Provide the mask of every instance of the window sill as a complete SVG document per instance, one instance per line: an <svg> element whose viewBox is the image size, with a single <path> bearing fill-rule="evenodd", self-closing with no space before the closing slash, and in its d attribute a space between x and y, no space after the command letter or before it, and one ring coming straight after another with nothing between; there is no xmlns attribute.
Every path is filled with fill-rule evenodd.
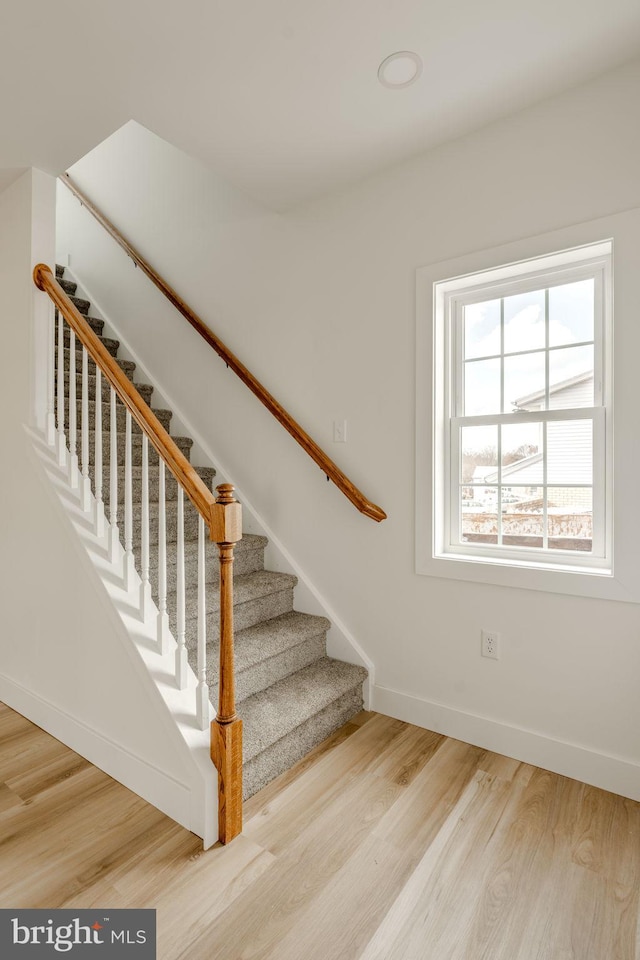
<svg viewBox="0 0 640 960"><path fill-rule="evenodd" d="M420 575L506 587L626 602L640 602L640 591L636 585L630 590L614 576L611 570L602 567L578 568L569 565L557 566L534 564L530 562L488 558L469 557L453 553L432 557L416 557L416 573Z"/></svg>

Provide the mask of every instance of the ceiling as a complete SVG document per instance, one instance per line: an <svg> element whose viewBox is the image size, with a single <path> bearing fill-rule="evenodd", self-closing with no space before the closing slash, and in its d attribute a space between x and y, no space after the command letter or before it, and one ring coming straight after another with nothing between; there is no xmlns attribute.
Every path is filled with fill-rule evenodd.
<svg viewBox="0 0 640 960"><path fill-rule="evenodd" d="M37 0L4 3L0 6L0 189L30 165L58 174L131 118L203 161L258 200L277 210L339 188L399 161L590 78L640 54L640 3L636 0L424 0L180 0L108 0L99 6L86 0ZM377 67L387 55L405 48L419 53L425 65L417 84L392 91L377 82Z"/></svg>

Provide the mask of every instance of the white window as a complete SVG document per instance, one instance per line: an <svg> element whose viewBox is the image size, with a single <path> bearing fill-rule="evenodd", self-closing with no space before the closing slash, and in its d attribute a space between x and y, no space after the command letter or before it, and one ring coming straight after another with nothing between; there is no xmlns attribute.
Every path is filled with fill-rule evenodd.
<svg viewBox="0 0 640 960"><path fill-rule="evenodd" d="M466 562L611 574L611 241L606 241L433 283L434 350L432 556Z"/></svg>

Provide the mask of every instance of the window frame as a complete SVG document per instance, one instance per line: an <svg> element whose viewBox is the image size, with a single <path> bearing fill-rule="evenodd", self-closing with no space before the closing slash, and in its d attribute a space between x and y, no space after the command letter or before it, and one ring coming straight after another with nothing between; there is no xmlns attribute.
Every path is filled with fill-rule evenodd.
<svg viewBox="0 0 640 960"><path fill-rule="evenodd" d="M614 424L611 401L614 393L624 395L635 386L635 381L613 382L613 341L623 350L619 365L627 375L635 362L630 351L640 339L632 325L613 326L612 308L614 289L626 318L635 305L635 271L630 269L640 238L640 211L633 210L467 254L416 268L416 415L415 570L418 575L630 602L640 602L640 561L634 537L636 509L630 495L635 486L629 470L621 470L614 492L612 485ZM620 276L611 266L608 277L608 330L602 352L605 398L608 409L605 444L608 478L605 492L607 533L606 564L598 566L554 565L495 557L489 561L438 552L441 524L432 507L434 498L444 496L440 455L444 437L443 418L443 324L438 322L442 290L433 286L446 280L462 287L483 272L491 273L491 283L525 272L530 261L544 261L548 268L565 267L585 259L589 248L594 259L598 243L606 253L618 250L622 265ZM631 442L634 422L624 406L615 457L616 466L626 468L630 459L622 453L621 443Z"/></svg>
<svg viewBox="0 0 640 960"><path fill-rule="evenodd" d="M443 472L441 507L434 497L434 556L446 558L450 556L471 561L509 563L545 568L561 567L570 571L585 568L611 572L611 523L607 521L606 493L612 483L610 458L607 454L607 422L611 420L611 394L605 360L611 338L611 242L606 241L587 247L556 252L547 256L484 271L468 277L434 283L434 299L441 304L435 321L443 326L444 373L442 406L445 426L441 450L434 450L434 460ZM592 488L592 550L588 554L550 548L509 547L503 544L464 543L462 536L458 490L460 485L459 432L465 426L487 426L533 422L547 423L564 421L588 420L593 426ZM474 415L464 415L464 308L471 304L554 287L586 279L594 279L594 406ZM545 338L544 352L546 364L550 354L564 347L548 345ZM499 499L497 509L498 526L500 531L502 518ZM502 352L499 358L502 365L509 354ZM537 486L548 487L546 478ZM502 470L498 457L498 474ZM545 389L549 387L547 373Z"/></svg>

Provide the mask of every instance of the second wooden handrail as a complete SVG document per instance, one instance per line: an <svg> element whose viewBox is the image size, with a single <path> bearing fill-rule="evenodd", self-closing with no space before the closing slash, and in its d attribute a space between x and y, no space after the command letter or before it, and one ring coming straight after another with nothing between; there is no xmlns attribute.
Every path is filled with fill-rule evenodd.
<svg viewBox="0 0 640 960"><path fill-rule="evenodd" d="M122 235L117 229L82 192L66 173L59 178L149 278L154 284L233 371L316 463L322 471L363 514L379 522L387 518L386 512L366 498L363 494L273 396L253 375L231 351Z"/></svg>

